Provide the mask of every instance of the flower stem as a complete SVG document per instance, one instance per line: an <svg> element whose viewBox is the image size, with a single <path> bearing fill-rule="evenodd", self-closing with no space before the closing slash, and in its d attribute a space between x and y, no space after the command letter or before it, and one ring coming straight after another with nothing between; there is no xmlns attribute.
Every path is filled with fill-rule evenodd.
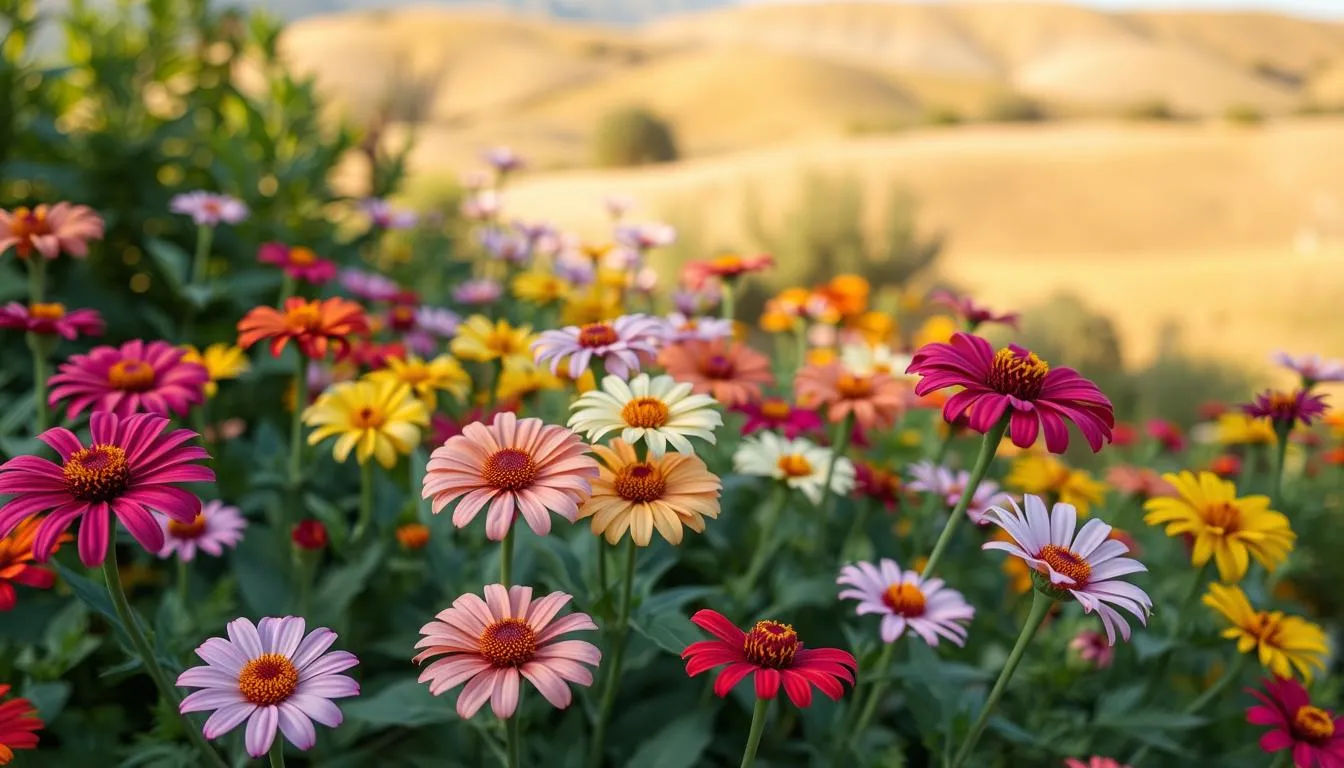
<svg viewBox="0 0 1344 768"><path fill-rule="evenodd" d="M847 745L850 736L856 736L863 733L870 723L884 694L889 682L885 677L890 667L894 654L896 642L886 643L876 664L872 677L877 678L866 699L860 714L852 730L848 729L843 730L841 734L841 745Z"/></svg>
<svg viewBox="0 0 1344 768"><path fill-rule="evenodd" d="M1191 585L1182 599L1177 610L1173 615L1167 634L1167 647L1158 657L1154 674L1149 674L1144 697L1146 698L1158 681L1165 679L1165 672L1168 667L1173 654L1175 642L1180 633L1182 617L1187 616L1201 592L1207 575L1214 566L1214 561L1210 558L1194 575Z"/></svg>
<svg viewBox="0 0 1344 768"><path fill-rule="evenodd" d="M795 321L793 332L795 345L794 362L794 373L801 369L807 364L807 355L809 346L806 328L806 325L800 320Z"/></svg>
<svg viewBox="0 0 1344 768"><path fill-rule="evenodd" d="M284 740L278 733L269 751L269 765L273 768L284 768L285 764L284 753Z"/></svg>
<svg viewBox="0 0 1344 768"><path fill-rule="evenodd" d="M207 264L212 244L214 231L212 227L205 225L199 225L197 235L197 245L194 256L192 270L190 279L193 284L204 285L206 281Z"/></svg>
<svg viewBox="0 0 1344 768"><path fill-rule="evenodd" d="M35 413L35 435L45 431L49 424L47 397L47 375L46 368L49 345L39 334L29 333L26 338L32 354L33 364ZM46 272L46 259L39 254L34 254L27 259L29 282L29 297L30 305L42 302L45 294Z"/></svg>
<svg viewBox="0 0 1344 768"><path fill-rule="evenodd" d="M779 539L777 532L779 521L786 506L790 494L787 485L778 483L774 493L774 501L767 508L761 519L761 535L748 569L738 585L738 592L744 599L749 596L766 564L770 559L778 545Z"/></svg>
<svg viewBox="0 0 1344 768"><path fill-rule="evenodd" d="M951 763L951 768L957 768L963 764L969 756L987 724L989 717L998 701L1002 696L1036 631L1043 622L1054 600L1039 590L1034 590L1032 604L1022 630L1001 671L981 711Z"/></svg>
<svg viewBox="0 0 1344 768"><path fill-rule="evenodd" d="M604 757L605 736L611 712L615 702L629 627L629 620L633 599L633 581L636 568L637 548L632 535L627 535L626 565L619 617L614 629L613 644L602 696L594 728L588 759L588 768L600 768Z"/></svg>
<svg viewBox="0 0 1344 768"><path fill-rule="evenodd" d="M934 571L950 543L962 521L966 516L966 511L981 481L987 473L1000 442L1009 425L1008 416L1006 415L985 434L976 462L972 468L967 483L958 502L945 525L921 574L925 579Z"/></svg>
<svg viewBox="0 0 1344 768"><path fill-rule="evenodd" d="M749 734L740 765L740 768L749 768L754 765L758 748L766 725L767 715L771 699L760 698L756 701L753 711Z"/></svg>
<svg viewBox="0 0 1344 768"><path fill-rule="evenodd" d="M306 357L295 347L296 369L294 375L294 408L292 413L290 443L288 475L289 492L291 496L291 504L297 510L302 507L302 474L303 428L302 416L306 399ZM283 504L278 512L276 521L280 536L285 537L289 535L287 528L287 515Z"/></svg>
<svg viewBox="0 0 1344 768"><path fill-rule="evenodd" d="M1240 677L1250 655L1238 652L1235 658L1221 677L1183 710L1183 714L1192 715L1197 713L1221 694ZM1136 751L1127 762L1131 765L1137 766L1140 760L1147 754L1151 747L1145 744Z"/></svg>
<svg viewBox="0 0 1344 768"><path fill-rule="evenodd" d="M277 303L277 307L283 307L286 301L295 294L296 286L296 281L294 277L285 271Z"/></svg>
<svg viewBox="0 0 1344 768"><path fill-rule="evenodd" d="M177 580L176 584L177 592L177 596L183 609L186 610L189 605L189 591L188 564L179 554L177 558L176 568L177 572Z"/></svg>
<svg viewBox="0 0 1344 768"><path fill-rule="evenodd" d="M351 537L352 544L361 541L366 534L372 519L373 509L373 494L374 486L373 461L371 460L360 465L360 498L357 522Z"/></svg>
<svg viewBox="0 0 1344 768"><path fill-rule="evenodd" d="M735 286L731 280L720 281L721 289L721 315L722 319L733 321L735 318Z"/></svg>
<svg viewBox="0 0 1344 768"><path fill-rule="evenodd" d="M509 527L504 539L501 544L501 557L500 561L501 575L501 584L507 588L511 585L512 568L515 534L517 527L517 521Z"/></svg>
<svg viewBox="0 0 1344 768"><path fill-rule="evenodd" d="M177 691L169 682L138 622L132 611L121 583L116 556L116 536L114 528L109 534L109 540L102 568L109 593L116 613L137 654L162 696L177 710L180 704ZM179 710L178 717L189 739L211 765L221 768L227 768L225 763L215 750L206 741L201 731Z"/></svg>
<svg viewBox="0 0 1344 768"><path fill-rule="evenodd" d="M507 768L519 768L520 762L521 738L520 727L521 715L521 689L520 691L520 700L513 714L506 722L506 762Z"/></svg>
<svg viewBox="0 0 1344 768"><path fill-rule="evenodd" d="M597 552L598 570L598 593L594 601L594 604L600 603L605 597L607 593L608 578L607 557L607 547L603 540L599 539Z"/></svg>
<svg viewBox="0 0 1344 768"><path fill-rule="evenodd" d="M1271 498L1282 512L1283 504L1282 488L1288 441L1293 425L1292 421L1275 422L1274 428L1277 437L1276 458L1273 470L1274 474L1272 484Z"/></svg>
<svg viewBox="0 0 1344 768"><path fill-rule="evenodd" d="M832 438L831 453L822 490L823 495L819 507L817 534L817 550L824 552L826 548L826 533L837 494L832 487L837 465L847 449L854 423L854 416L851 411L836 426L836 432Z"/></svg>

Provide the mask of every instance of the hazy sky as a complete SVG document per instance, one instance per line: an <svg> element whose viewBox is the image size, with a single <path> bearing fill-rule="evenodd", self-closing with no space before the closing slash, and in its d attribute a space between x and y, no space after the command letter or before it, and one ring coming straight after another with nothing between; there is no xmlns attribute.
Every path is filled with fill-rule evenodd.
<svg viewBox="0 0 1344 768"><path fill-rule="evenodd" d="M1247 8L1328 18L1344 19L1344 0L1083 0L1085 4L1107 8L1134 8L1138 7L1153 8L1206 8L1210 9Z"/></svg>

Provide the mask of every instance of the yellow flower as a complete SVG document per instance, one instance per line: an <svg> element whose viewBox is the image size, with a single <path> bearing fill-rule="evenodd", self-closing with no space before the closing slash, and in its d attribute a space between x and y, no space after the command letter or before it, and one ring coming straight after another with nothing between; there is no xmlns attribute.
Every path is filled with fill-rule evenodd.
<svg viewBox="0 0 1344 768"><path fill-rule="evenodd" d="M337 461L345 462L354 449L358 463L365 465L372 456L384 467L390 469L395 466L398 456L408 454L420 441L422 429L429 425L429 414L423 402L413 396L409 386L387 379L379 381L365 380L336 384L323 393L303 414L304 423L315 428L308 438L308 445L315 445L329 437L338 436L332 452Z"/></svg>
<svg viewBox="0 0 1344 768"><path fill-rule="evenodd" d="M1167 536L1190 534L1194 539L1192 563L1201 567L1214 557L1222 581L1232 583L1245 576L1251 555L1271 572L1285 559L1293 547L1295 538L1287 517L1270 509L1270 498L1260 495L1237 498L1235 485L1210 472L1201 472L1198 477L1187 470L1179 474L1169 473L1162 477L1177 489L1180 497L1157 497L1145 502L1145 523L1155 526L1165 524Z"/></svg>
<svg viewBox="0 0 1344 768"><path fill-rule="evenodd" d="M539 270L533 270L516 275L510 285L515 298L541 306L548 306L561 300L572 290L572 286L564 279L550 272Z"/></svg>
<svg viewBox="0 0 1344 768"><path fill-rule="evenodd" d="M949 316L943 315L934 315L925 320L915 334L913 341L915 349L929 343L947 343L951 338L952 334L961 329L956 320Z"/></svg>
<svg viewBox="0 0 1344 768"><path fill-rule="evenodd" d="M483 315L473 315L462 323L450 345L451 352L458 358L480 362L500 360L506 365L513 363L531 363L533 358L530 346L533 339L531 326L525 325L515 328L505 320L499 320L493 323Z"/></svg>
<svg viewBox="0 0 1344 768"><path fill-rule="evenodd" d="M630 274L623 270L615 269L599 269L597 272L597 284L602 287L619 290L622 290L626 288L631 279Z"/></svg>
<svg viewBox="0 0 1344 768"><path fill-rule="evenodd" d="M1333 409L1324 416L1323 420L1325 425L1329 427L1333 436L1340 439L1344 439L1344 409Z"/></svg>
<svg viewBox="0 0 1344 768"><path fill-rule="evenodd" d="M1286 615L1280 611L1255 611L1243 591L1237 585L1227 586L1212 582L1208 593L1201 599L1205 604L1223 616L1232 625L1221 634L1225 638L1237 640L1238 653L1257 652L1261 664L1277 676L1289 679L1295 669L1308 684L1312 680L1312 666L1325 670L1323 656L1328 653L1325 635L1321 627L1300 617Z"/></svg>
<svg viewBox="0 0 1344 768"><path fill-rule="evenodd" d="M885 313L877 311L868 311L852 319L847 325L858 331L866 342L872 346L886 346L896 332L897 326L895 319Z"/></svg>
<svg viewBox="0 0 1344 768"><path fill-rule="evenodd" d="M215 343L202 350L190 345L182 345L186 353L181 360L199 364L206 368L209 378L204 390L207 397L213 397L218 391L217 381L235 379L249 370L250 365L244 350L240 347L223 343Z"/></svg>
<svg viewBox="0 0 1344 768"><path fill-rule="evenodd" d="M838 359L837 352L831 348L815 347L808 350L806 358L809 365L822 366L828 365Z"/></svg>
<svg viewBox="0 0 1344 768"><path fill-rule="evenodd" d="M1085 470L1071 469L1055 456L1034 454L1022 454L1014 463L1010 472L1005 479L1006 484L1023 492L1040 496L1051 495L1059 502L1074 506L1080 516L1088 517L1092 505L1102 503L1106 489L1105 483L1096 480Z"/></svg>
<svg viewBox="0 0 1344 768"><path fill-rule="evenodd" d="M404 359L394 357L387 359L387 367L370 373L366 377L369 381L398 383L408 385L415 395L421 399L429 410L437 408L437 391L446 391L453 395L459 403L464 402L471 389L471 378L458 361L445 353L428 362L413 354Z"/></svg>
<svg viewBox="0 0 1344 768"><path fill-rule="evenodd" d="M1266 418L1253 418L1241 412L1233 411L1219 415L1217 426L1217 441L1225 445L1254 444L1273 444L1277 441L1271 421Z"/></svg>
<svg viewBox="0 0 1344 768"><path fill-rule="evenodd" d="M501 402L521 400L527 396L542 391L564 389L565 381L553 374L546 367L538 367L529 361L525 363L519 362L506 364L500 375L497 385L497 399Z"/></svg>
<svg viewBox="0 0 1344 768"><path fill-rule="evenodd" d="M623 313L619 292L604 290L599 290L574 296L567 301L561 313L561 322L565 325L585 325L614 319Z"/></svg>

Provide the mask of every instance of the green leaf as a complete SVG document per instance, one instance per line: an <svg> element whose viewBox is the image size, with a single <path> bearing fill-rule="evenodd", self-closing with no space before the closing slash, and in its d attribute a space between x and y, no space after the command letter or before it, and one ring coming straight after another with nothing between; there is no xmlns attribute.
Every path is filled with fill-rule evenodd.
<svg viewBox="0 0 1344 768"><path fill-rule="evenodd" d="M356 562L331 570L316 591L314 606L315 621L321 619L334 623L348 608L351 603L369 583L370 577L381 562L385 551L384 544L378 543L363 552Z"/></svg>
<svg viewBox="0 0 1344 768"><path fill-rule="evenodd" d="M70 683L65 681L33 683L24 688L23 695L33 704L42 720L47 723L51 723L63 710L70 697L72 688Z"/></svg>
<svg viewBox="0 0 1344 768"><path fill-rule="evenodd" d="M110 597L104 587L80 575L57 560L52 559L52 564L78 599L104 617L115 630L124 644L130 646L129 636L124 625L116 612Z"/></svg>
<svg viewBox="0 0 1344 768"><path fill-rule="evenodd" d="M1132 710L1114 714L1110 716L1096 718L1095 726L1130 732L1140 732L1152 730L1186 730L1199 727L1207 723L1209 718L1197 715L1147 710Z"/></svg>
<svg viewBox="0 0 1344 768"><path fill-rule="evenodd" d="M186 283L191 257L176 244L153 237L145 239L145 249L175 293L181 294Z"/></svg>
<svg viewBox="0 0 1344 768"><path fill-rule="evenodd" d="M692 768L700 763L703 754L713 736L714 710L699 710L688 713L673 721L651 738L644 741L639 749L626 764L646 768Z"/></svg>
<svg viewBox="0 0 1344 768"><path fill-rule="evenodd" d="M255 615L266 616L285 615L289 608L289 595L293 594L290 573L284 559L285 555L274 544L275 535L267 526L253 525L233 552L231 560L243 600Z"/></svg>
<svg viewBox="0 0 1344 768"><path fill-rule="evenodd" d="M8 403L0 417L0 435L8 435L17 431L22 426L27 425L34 415L36 408L35 398L31 390L27 394L12 402Z"/></svg>
<svg viewBox="0 0 1344 768"><path fill-rule="evenodd" d="M182 288L182 295L197 309L202 309L206 307L214 297L216 291L211 286L205 285L187 285Z"/></svg>
<svg viewBox="0 0 1344 768"><path fill-rule="evenodd" d="M1134 634L1131 644L1135 651L1138 660L1143 661L1162 654L1179 644L1171 638L1155 637L1143 632Z"/></svg>
<svg viewBox="0 0 1344 768"><path fill-rule="evenodd" d="M693 642L706 639L691 621L678 611L669 611L654 615L631 618L630 627L663 649L678 656Z"/></svg>
<svg viewBox="0 0 1344 768"><path fill-rule="evenodd" d="M550 575L564 591L574 594L583 594L582 565L566 543L558 536L538 537L536 541L541 558L549 567Z"/></svg>
<svg viewBox="0 0 1344 768"><path fill-rule="evenodd" d="M661 613L678 610L688 603L722 592L721 588L706 586L677 587L653 594L642 603L636 613L638 615L652 616Z"/></svg>
<svg viewBox="0 0 1344 768"><path fill-rule="evenodd" d="M346 718L377 726L397 726L411 728L458 719L453 705L430 694L428 687L411 678L403 678L371 696L363 696L342 706Z"/></svg>

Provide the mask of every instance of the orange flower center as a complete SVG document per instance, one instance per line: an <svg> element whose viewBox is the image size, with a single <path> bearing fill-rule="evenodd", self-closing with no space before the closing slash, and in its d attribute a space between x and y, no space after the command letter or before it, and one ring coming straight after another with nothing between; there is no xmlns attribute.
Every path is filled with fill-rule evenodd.
<svg viewBox="0 0 1344 768"><path fill-rule="evenodd" d="M873 391L872 379L868 376L843 373L836 380L836 390L843 399L860 399L870 397Z"/></svg>
<svg viewBox="0 0 1344 768"><path fill-rule="evenodd" d="M488 483L501 490L516 491L530 486L538 477L538 468L531 455L524 451L512 448L498 450L488 457L483 466L482 477Z"/></svg>
<svg viewBox="0 0 1344 768"><path fill-rule="evenodd" d="M1052 544L1048 544L1041 551L1038 557L1049 565L1055 571L1074 580L1073 589L1086 585L1091 575L1091 568L1086 560L1068 549Z"/></svg>
<svg viewBox="0 0 1344 768"><path fill-rule="evenodd" d="M613 327L605 323L595 323L582 326L579 335L579 344L586 348L597 348L612 345L619 341L619 336Z"/></svg>
<svg viewBox="0 0 1344 768"><path fill-rule="evenodd" d="M312 332L320 329L322 317L319 305L315 302L309 302L286 310L284 319L289 328L301 332Z"/></svg>
<svg viewBox="0 0 1344 768"><path fill-rule="evenodd" d="M24 207L19 208L15 210L11 227L14 236L22 243L29 240L35 236L50 234L50 228L46 221L46 206L38 206L35 210Z"/></svg>
<svg viewBox="0 0 1344 768"><path fill-rule="evenodd" d="M480 654L497 667L518 667L531 660L537 649L537 635L524 619L516 618L507 618L498 620L487 626L478 640Z"/></svg>
<svg viewBox="0 0 1344 768"><path fill-rule="evenodd" d="M777 463L779 470L783 473L786 478L806 477L812 474L814 470L809 461L802 454L788 454L780 457Z"/></svg>
<svg viewBox="0 0 1344 768"><path fill-rule="evenodd" d="M183 523L171 518L167 524L167 530L169 534L175 538L182 539L196 539L205 531L206 523L203 513L197 513L192 521L188 523Z"/></svg>
<svg viewBox="0 0 1344 768"><path fill-rule="evenodd" d="M104 502L114 500L128 487L130 480L130 470L124 450L116 445L96 444L75 452L67 459L62 468L63 477L66 488L71 495L83 501Z"/></svg>
<svg viewBox="0 0 1344 768"><path fill-rule="evenodd" d="M352 414L351 421L352 427L359 429L377 429L383 426L385 422L385 416L381 410L370 406L365 406L360 408Z"/></svg>
<svg viewBox="0 0 1344 768"><path fill-rule="evenodd" d="M1323 742L1334 736L1335 728L1333 720L1328 712L1313 706L1305 705L1298 708L1294 716L1293 723L1294 731L1309 741Z"/></svg>
<svg viewBox="0 0 1344 768"><path fill-rule="evenodd" d="M407 550L417 550L422 549L428 544L430 537L430 529L426 525L418 523L408 523L397 528L395 534L400 545Z"/></svg>
<svg viewBox="0 0 1344 768"><path fill-rule="evenodd" d="M416 313L414 308L404 305L400 305L393 308L390 313L390 318L394 327L403 328L407 328L414 325Z"/></svg>
<svg viewBox="0 0 1344 768"><path fill-rule="evenodd" d="M916 584L902 583L890 585L882 596L883 603L895 613L904 617L913 618L924 615L926 607L926 599L921 589Z"/></svg>
<svg viewBox="0 0 1344 768"><path fill-rule="evenodd" d="M301 266L312 266L318 259L317 255L309 248L301 246L297 246L290 249L288 259L291 264Z"/></svg>
<svg viewBox="0 0 1344 768"><path fill-rule="evenodd" d="M30 317L35 319L52 321L62 319L65 315L65 307L59 303L36 303L29 306Z"/></svg>
<svg viewBox="0 0 1344 768"><path fill-rule="evenodd" d="M667 405L658 398L650 397L638 397L626 403L621 412L622 420L631 427L649 429L658 428L666 425L670 418L670 411Z"/></svg>
<svg viewBox="0 0 1344 768"><path fill-rule="evenodd" d="M239 674L238 683L241 694L250 702L259 706L274 706L286 700L295 692L299 682L299 672L290 659L279 653L266 653L246 663Z"/></svg>
<svg viewBox="0 0 1344 768"><path fill-rule="evenodd" d="M642 462L625 466L618 472L614 481L614 487L618 495L629 501L640 503L648 503L662 498L666 488L666 480L659 468L650 462Z"/></svg>
<svg viewBox="0 0 1344 768"><path fill-rule="evenodd" d="M1208 504L1201 508L1201 516L1208 527L1215 533L1221 535L1228 535L1240 531L1241 521L1241 509L1232 501L1219 501Z"/></svg>
<svg viewBox="0 0 1344 768"><path fill-rule="evenodd" d="M109 384L114 388L132 392L142 392L151 388L155 381L155 373L153 367L142 360L124 359L112 365L107 374Z"/></svg>
<svg viewBox="0 0 1344 768"><path fill-rule="evenodd" d="M746 635L743 650L748 661L754 665L778 669L788 667L802 645L793 626L769 620L763 620L757 622Z"/></svg>
<svg viewBox="0 0 1344 768"><path fill-rule="evenodd" d="M1035 399L1039 396L1049 369L1048 364L1032 353L1020 354L1009 347L997 350L988 375L988 384L997 392L1030 401Z"/></svg>
<svg viewBox="0 0 1344 768"><path fill-rule="evenodd" d="M763 416L772 421L781 421L785 420L790 416L792 409L789 402L780 398L767 398L761 404L760 409Z"/></svg>
<svg viewBox="0 0 1344 768"><path fill-rule="evenodd" d="M220 214L222 209L218 201L212 199L208 199L202 202L202 210L209 215L216 216Z"/></svg>
<svg viewBox="0 0 1344 768"><path fill-rule="evenodd" d="M730 254L715 258L710 263L711 272L716 275L720 276L729 277L738 275L745 271L745 263L741 256Z"/></svg>

